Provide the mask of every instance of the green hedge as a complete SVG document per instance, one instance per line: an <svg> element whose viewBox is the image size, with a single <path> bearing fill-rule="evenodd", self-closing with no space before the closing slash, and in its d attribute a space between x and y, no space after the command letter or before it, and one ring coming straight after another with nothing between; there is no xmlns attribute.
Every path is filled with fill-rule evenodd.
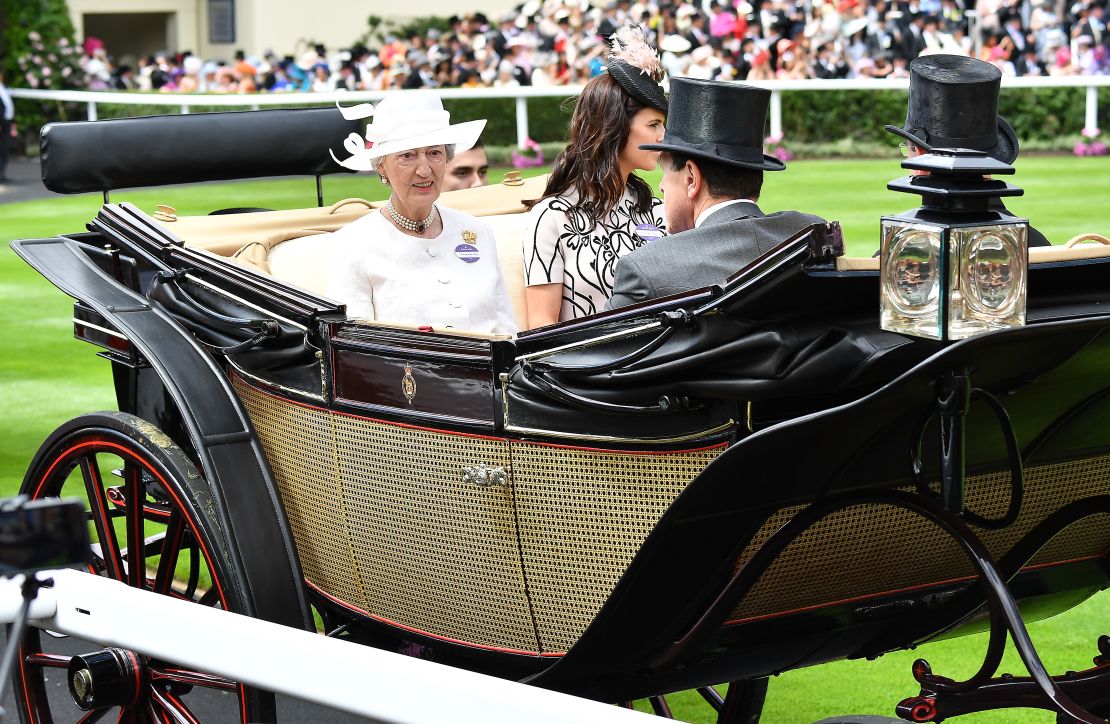
<svg viewBox="0 0 1110 724"><path fill-rule="evenodd" d="M516 99L484 98L475 100L461 99L444 100L444 105L451 113L453 121L463 121L483 118L487 119L487 125L482 137L484 144L490 146L516 145ZM568 133L569 123L573 110L573 99L547 98L528 98L527 102L529 131L531 138L541 143L565 141Z"/></svg>
<svg viewBox="0 0 1110 724"><path fill-rule="evenodd" d="M905 115L906 91L804 91L783 93L783 127L786 146L820 148L832 143L844 148L867 148L874 144L891 145L893 139L882 130L885 123L901 125ZM1062 138L1076 136L1083 126L1085 106L1085 88L1004 89L1000 101L1000 111L1014 126L1027 149L1037 146L1048 148L1058 146ZM482 139L487 146L510 146L516 143L515 99L447 99L444 104L457 122L485 117L488 122ZM557 143L565 140L574 100L555 98L531 98L527 100L530 137L542 143ZM107 118L177 112L172 106L98 104L98 117ZM1110 128L1110 100L1105 94L1099 113L1100 128ZM194 112L226 109L203 106L199 104L191 107ZM84 118L84 109L72 108L69 117Z"/></svg>
<svg viewBox="0 0 1110 724"><path fill-rule="evenodd" d="M855 141L890 142L890 136L882 129L885 124L902 125L906 111L906 91L804 91L783 93L783 129L786 142L825 143L847 138ZM998 110L1015 128L1021 141L1049 141L1060 135L1077 134L1082 128L1085 116L1085 88L1003 89ZM1110 104L1104 101L1099 108L1100 127L1106 127L1110 114Z"/></svg>

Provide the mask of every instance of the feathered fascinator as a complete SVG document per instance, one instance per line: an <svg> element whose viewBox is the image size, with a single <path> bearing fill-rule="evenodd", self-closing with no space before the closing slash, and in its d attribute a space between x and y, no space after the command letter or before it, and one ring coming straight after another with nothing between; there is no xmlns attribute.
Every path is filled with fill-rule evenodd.
<svg viewBox="0 0 1110 724"><path fill-rule="evenodd" d="M638 69L656 83L661 82L664 76L664 71L659 59L657 52L646 43L643 34L639 29L628 26L622 26L610 36L610 59L620 60Z"/></svg>
<svg viewBox="0 0 1110 724"><path fill-rule="evenodd" d="M610 50L607 65L609 73L621 86L629 94L645 105L667 112L667 100L659 83L664 78L664 72L656 52L646 43L642 31L634 26L622 26L609 36Z"/></svg>

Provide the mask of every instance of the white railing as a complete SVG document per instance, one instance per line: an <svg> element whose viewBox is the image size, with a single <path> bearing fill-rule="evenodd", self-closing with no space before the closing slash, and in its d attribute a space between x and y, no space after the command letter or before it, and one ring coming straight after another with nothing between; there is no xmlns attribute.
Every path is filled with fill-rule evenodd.
<svg viewBox="0 0 1110 724"><path fill-rule="evenodd" d="M88 120L97 120L97 103L133 105L177 106L185 114L194 106L259 109L266 106L287 105L325 105L340 102L344 104L379 100L396 91L329 92L325 93L192 94L38 90L13 88L10 93L17 98L86 103ZM829 80L806 79L801 80L754 81L747 84L770 89L772 93L769 115L771 136L782 135L782 117L781 98L783 93L800 91L863 90L904 90L908 88L908 79L879 80L875 79ZM583 86L494 88L454 88L437 90L437 94L446 99L473 98L515 98L517 143L521 148L529 137L527 99L541 97L565 97L579 95ZM1098 130L1098 88L1110 85L1110 76L1012 77L1003 80L1003 88L1033 88L1086 87L1085 129Z"/></svg>
<svg viewBox="0 0 1110 724"><path fill-rule="evenodd" d="M126 586L121 582L72 570L58 570L38 575L53 579L53 587L40 589L28 613L33 625L105 646L120 648L378 721L406 724L439 724L447 721L468 724L650 724L647 714L414 658L259 620ZM19 580L0 579L0 623L16 622L22 600Z"/></svg>

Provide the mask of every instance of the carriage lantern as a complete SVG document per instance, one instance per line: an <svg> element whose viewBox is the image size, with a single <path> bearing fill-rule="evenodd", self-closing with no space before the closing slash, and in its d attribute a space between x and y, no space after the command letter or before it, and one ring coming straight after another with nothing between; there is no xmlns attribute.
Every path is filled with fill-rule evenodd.
<svg viewBox="0 0 1110 724"><path fill-rule="evenodd" d="M921 208L881 219L881 325L884 330L944 341L957 340L1000 329L1023 326L1026 318L1027 252L1028 221L1006 214L991 202L1000 197L1021 195L1024 191L991 176L1014 173L1014 168L979 151L964 149L935 149L930 153L902 161L903 168L929 172L890 181L889 189L923 196Z"/></svg>

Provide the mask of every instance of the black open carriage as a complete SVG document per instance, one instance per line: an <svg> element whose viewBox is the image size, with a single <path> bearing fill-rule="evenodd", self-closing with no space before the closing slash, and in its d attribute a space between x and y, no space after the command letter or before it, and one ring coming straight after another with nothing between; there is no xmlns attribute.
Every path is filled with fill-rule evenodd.
<svg viewBox="0 0 1110 724"><path fill-rule="evenodd" d="M879 273L871 260L845 260L838 226L808 228L720 285L508 338L354 320L320 290L329 232L375 206L352 200L321 208L179 218L167 207L153 217L128 204L107 203L112 188L234 177L337 173L325 150L351 131L334 110L250 112L53 125L43 130L44 181L59 192L105 191L106 203L84 233L13 243L17 253L75 300L74 330L111 362L120 411L81 416L63 425L41 446L22 488L35 497L77 493L86 498L96 531L97 574L295 627L313 627L312 606L332 635L601 700L649 698L664 713L665 693L697 687L726 722L757 721L768 675L846 657L869 657L929 640L990 628L990 645L981 671L960 683L914 666L921 692L898 705L898 715L917 722L1010 705L1054 709L1067 720L1102 721L1110 712L1110 641L1092 642L1093 668L1049 678L1022 623L1069 609L1107 586L1110 506L1109 253L1087 248L1030 253L1028 325L943 345L879 329ZM105 703L127 716L186 710L190 687L234 690L245 722L274 716L268 694L147 661L137 690ZM509 287L519 286L520 199L539 195L529 182L445 195L440 202L490 217ZM68 663L34 630L23 642L16 684L25 722L51 720L44 673ZM1031 675L995 677L1007 635L1012 637ZM105 455L118 462L117 479L101 470ZM732 682L723 701L710 685Z"/></svg>

